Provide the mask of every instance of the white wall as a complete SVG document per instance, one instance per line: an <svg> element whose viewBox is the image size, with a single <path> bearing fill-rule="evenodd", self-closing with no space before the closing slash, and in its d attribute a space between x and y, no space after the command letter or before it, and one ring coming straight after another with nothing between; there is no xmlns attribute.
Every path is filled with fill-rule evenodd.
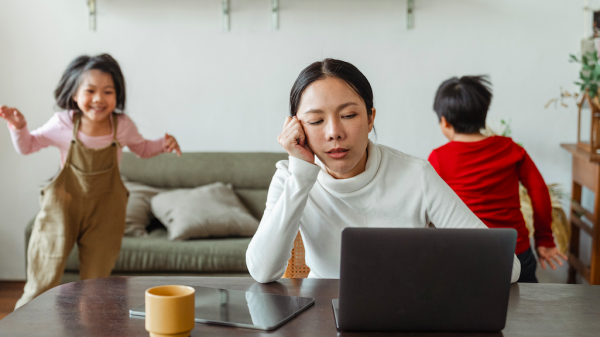
<svg viewBox="0 0 600 337"><path fill-rule="evenodd" d="M450 1L416 0L415 30L406 30L406 0L281 0L280 31L270 31L269 0L231 0L231 32L220 32L220 2L216 0L98 0L98 28L96 32L87 31L87 8L84 0L2 0L0 4L0 104L18 107L26 116L31 129L42 125L54 111L53 90L67 64L79 54L111 53L121 64L127 80L129 113L146 137L157 137L168 131L177 136L184 151L282 151L275 140L287 113L289 90L299 71L311 62L327 57L339 58L353 63L368 77L374 89L377 114L376 125L379 142L423 158L434 148L445 143L431 107L434 94L440 82L453 75L490 74L495 94L490 113L490 119L512 119L514 139L524 145L548 182L557 182L570 189L570 157L558 144L576 140L576 111L573 104L567 109L543 109L544 104L559 93L559 86L571 89L578 67L567 62L568 54L579 50L583 18L581 1L545 0L454 0ZM0 279L24 279L24 226L38 211L37 188L58 170L58 152L51 148L26 157L14 153L7 128L1 126L0 134Z"/></svg>

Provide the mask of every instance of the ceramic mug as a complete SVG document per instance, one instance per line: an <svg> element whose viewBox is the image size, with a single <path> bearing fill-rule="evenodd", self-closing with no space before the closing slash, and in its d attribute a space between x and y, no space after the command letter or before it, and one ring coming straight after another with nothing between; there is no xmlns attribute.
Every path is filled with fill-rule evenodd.
<svg viewBox="0 0 600 337"><path fill-rule="evenodd" d="M195 291L193 287L178 285L166 285L151 288L146 290L145 295L145 328L149 332L151 337L188 337L195 324Z"/></svg>

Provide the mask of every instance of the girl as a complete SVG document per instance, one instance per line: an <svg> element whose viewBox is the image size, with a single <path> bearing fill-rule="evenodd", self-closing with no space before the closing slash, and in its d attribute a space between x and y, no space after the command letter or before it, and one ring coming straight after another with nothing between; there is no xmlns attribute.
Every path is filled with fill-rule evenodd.
<svg viewBox="0 0 600 337"><path fill-rule="evenodd" d="M326 58L323 62L315 62L302 71L293 86L290 95L290 111L278 140L289 155L289 161L280 161L269 189L266 209L258 229L247 250L247 265L252 278L263 283L275 281L284 274L295 237L300 229L304 243L306 263L311 269L309 277L322 278L339 278L340 268L341 232L344 227L426 227L431 221L438 227L469 228L487 228L440 178L427 161L407 155L397 150L370 142L368 136L373 128L376 111L373 105L373 94L369 82L357 68L346 62ZM520 265L515 256L511 280L515 282L519 276Z"/></svg>
<svg viewBox="0 0 600 337"><path fill-rule="evenodd" d="M100 278L109 276L119 254L124 228L128 193L121 181L118 164L122 155L122 147L127 146L140 157L146 158L173 151L181 155L177 141L170 135L154 140L146 140L138 132L132 120L123 113L126 99L124 78L117 62L108 53L94 57L82 56L75 59L65 71L55 91L56 104L65 111L56 113L44 126L30 133L23 115L16 108L0 107L0 116L7 121L15 148L20 154L28 154L49 146L59 147L61 155L61 172L41 192L41 210L36 218L28 250L27 279L23 295L17 303L18 308L45 291L60 284L68 255L76 241L79 249L80 279Z"/></svg>

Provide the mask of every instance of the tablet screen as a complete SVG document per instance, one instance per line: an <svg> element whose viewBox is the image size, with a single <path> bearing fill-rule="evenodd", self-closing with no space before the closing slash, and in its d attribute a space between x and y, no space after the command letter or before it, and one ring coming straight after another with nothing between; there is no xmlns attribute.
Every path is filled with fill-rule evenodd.
<svg viewBox="0 0 600 337"><path fill-rule="evenodd" d="M190 286L195 289L195 322L267 330L275 329L307 308L316 301L312 298L278 295L264 293L194 286ZM145 317L145 306L141 305L130 310L130 315L134 317Z"/></svg>

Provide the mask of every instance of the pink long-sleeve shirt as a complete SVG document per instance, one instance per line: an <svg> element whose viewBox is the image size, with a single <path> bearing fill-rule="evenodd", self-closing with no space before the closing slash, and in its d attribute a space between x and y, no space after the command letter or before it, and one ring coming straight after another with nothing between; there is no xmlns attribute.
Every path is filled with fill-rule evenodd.
<svg viewBox="0 0 600 337"><path fill-rule="evenodd" d="M21 154L29 154L49 146L54 146L60 149L61 163L61 167L64 165L72 139L73 129L74 125L73 120L73 111L64 111L55 113L53 117L41 127L31 132L25 127L19 130L15 130L9 126L10 132L14 146L17 152ZM118 150L118 159L120 163L122 155L122 147L126 146L134 153L143 158L148 158L164 152L164 138L160 138L153 140L147 140L139 133L133 121L125 114L118 114L117 139L121 146ZM113 138L113 134L103 136L89 136L79 131L77 136L84 146L94 149L102 148L108 146L112 143Z"/></svg>

